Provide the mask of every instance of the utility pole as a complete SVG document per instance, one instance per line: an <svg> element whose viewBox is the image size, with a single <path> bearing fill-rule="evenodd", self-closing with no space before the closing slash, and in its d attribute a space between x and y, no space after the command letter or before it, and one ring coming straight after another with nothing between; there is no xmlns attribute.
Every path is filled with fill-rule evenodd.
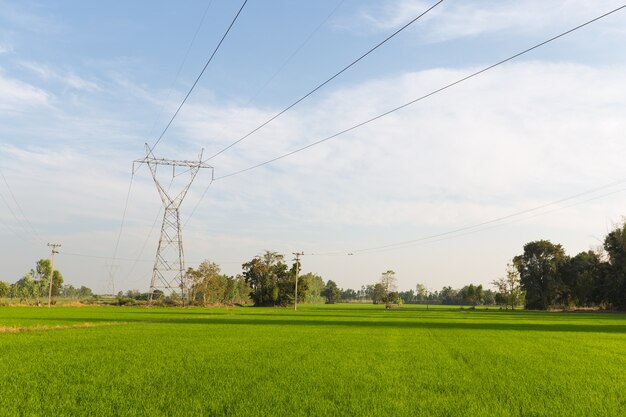
<svg viewBox="0 0 626 417"><path fill-rule="evenodd" d="M300 260L300 256L302 256L305 254L302 252L297 252L292 254L295 255L296 268L295 283L294 305L294 311L297 311L298 291L298 283Z"/></svg>
<svg viewBox="0 0 626 417"><path fill-rule="evenodd" d="M54 264L54 255L59 252L55 250L62 245L58 243L51 243L53 244L48 243L47 246L51 247L51 267L49 279L50 283L49 284L49 290L48 305L49 309L51 307L52 289L53 280Z"/></svg>

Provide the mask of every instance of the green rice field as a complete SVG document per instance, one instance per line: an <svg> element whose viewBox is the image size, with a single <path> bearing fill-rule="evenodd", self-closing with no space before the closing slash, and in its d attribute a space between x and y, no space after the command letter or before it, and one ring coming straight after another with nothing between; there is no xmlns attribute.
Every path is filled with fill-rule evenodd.
<svg viewBox="0 0 626 417"><path fill-rule="evenodd" d="M341 304L337 305L302 305L297 312L288 309L243 307L202 309L101 307L0 307L0 416L484 416L626 416L626 315L620 314L466 310L408 305L388 311L381 306Z"/></svg>

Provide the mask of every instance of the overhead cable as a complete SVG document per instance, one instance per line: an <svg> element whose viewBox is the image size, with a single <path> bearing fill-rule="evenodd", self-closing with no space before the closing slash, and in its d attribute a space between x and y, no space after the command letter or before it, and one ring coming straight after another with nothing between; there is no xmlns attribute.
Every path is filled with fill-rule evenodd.
<svg viewBox="0 0 626 417"><path fill-rule="evenodd" d="M210 0L207 5L197 26L191 41L178 68L175 76L173 81L168 90L167 94L165 98L165 102L168 102L173 89L177 82L179 78L181 72L187 61L190 52L196 40L198 34L202 26L210 8L214 0ZM156 124L163 112L163 104L160 110L159 115L154 121L152 127L150 131L150 137L156 125Z"/></svg>
<svg viewBox="0 0 626 417"><path fill-rule="evenodd" d="M40 238L38 233L29 220L15 196L10 185L1 169L0 172L0 177L1 175L6 186L13 201L17 207L22 217L28 228L24 224L21 219L17 216L9 204L0 192L0 196L11 213L18 223L27 234L31 235L33 239L37 241L43 245L44 243L42 239Z"/></svg>
<svg viewBox="0 0 626 417"><path fill-rule="evenodd" d="M150 149L152 152L159 143L171 125L186 102L192 92L201 78L222 44L228 34L232 28L246 5L248 0L244 0L241 6L225 32L217 45L194 82L177 109L163 130L154 144Z"/></svg>
<svg viewBox="0 0 626 417"><path fill-rule="evenodd" d="M475 72L406 103L391 109L383 113L352 126L341 131L311 143L292 151L286 153L261 163L224 175L215 178L215 180L219 180L234 176L272 163L290 156L335 138L373 122L395 112L405 108L477 76L532 51L582 28L623 9L626 8L625 4L604 14L577 26L551 38L535 45Z"/></svg>
<svg viewBox="0 0 626 417"><path fill-rule="evenodd" d="M519 218L525 214L534 213L533 215L522 218L522 220L531 218L550 213L554 211L567 208L600 198L601 198L625 191L625 189L614 190L608 193L593 197L589 199L580 201L545 212L533 213L540 210L579 198L591 194L626 183L626 178L620 180L605 184L585 191L580 193L534 207L522 210L503 216L478 223L444 232L413 239L382 245L358 249L349 251L312 253L311 255L328 255L363 254L386 249L398 249L434 239L445 238L452 236L457 237L460 232L467 232L472 233L479 231L486 230L483 226L493 225L491 227L496 227L511 223L520 220ZM501 223L505 220L510 220L517 219L507 223Z"/></svg>
<svg viewBox="0 0 626 417"><path fill-rule="evenodd" d="M424 16L445 0L440 0L417 16L373 47L339 71L307 93L267 120L263 123L216 153L207 159L205 162L210 160L221 154L241 142L267 125L316 92L353 66L407 28Z"/></svg>

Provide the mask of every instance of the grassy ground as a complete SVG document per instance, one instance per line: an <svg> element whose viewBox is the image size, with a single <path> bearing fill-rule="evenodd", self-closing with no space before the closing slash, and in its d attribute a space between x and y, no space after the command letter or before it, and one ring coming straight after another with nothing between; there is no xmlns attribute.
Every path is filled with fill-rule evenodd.
<svg viewBox="0 0 626 417"><path fill-rule="evenodd" d="M162 309L112 307L0 308L0 415L187 416L231 415L267 416L316 415L341 416L416 416L613 416L626 415L626 314L475 311L407 306L394 311L371 305L303 305L296 311L266 308Z"/></svg>

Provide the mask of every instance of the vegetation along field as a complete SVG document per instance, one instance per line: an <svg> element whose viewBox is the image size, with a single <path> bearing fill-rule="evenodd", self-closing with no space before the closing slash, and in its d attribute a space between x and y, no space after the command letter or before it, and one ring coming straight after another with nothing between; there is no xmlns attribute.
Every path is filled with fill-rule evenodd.
<svg viewBox="0 0 626 417"><path fill-rule="evenodd" d="M199 415L323 415L334 416L357 415L588 416L626 416L626 314L528 312L524 311L476 310L415 305L389 310L377 305L342 304L336 305L304 305L296 312L288 309L243 307L200 309L129 308L123 307L4 307L0 309L0 393L0 415L192 416Z"/></svg>

